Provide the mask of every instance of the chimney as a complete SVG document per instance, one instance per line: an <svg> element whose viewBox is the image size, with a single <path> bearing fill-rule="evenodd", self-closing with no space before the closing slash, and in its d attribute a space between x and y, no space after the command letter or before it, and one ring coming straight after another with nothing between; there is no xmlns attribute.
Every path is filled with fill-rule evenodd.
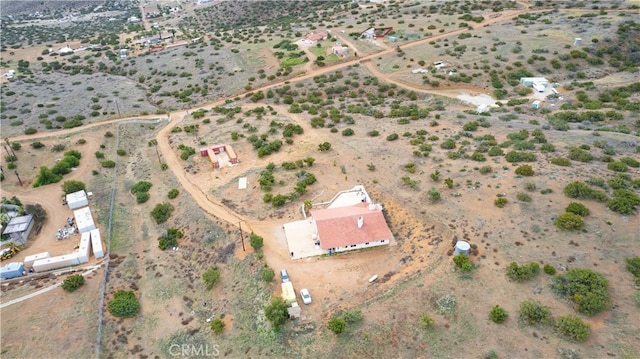
<svg viewBox="0 0 640 359"><path fill-rule="evenodd" d="M362 216L359 216L357 222L358 228L362 228L364 223L364 220Z"/></svg>

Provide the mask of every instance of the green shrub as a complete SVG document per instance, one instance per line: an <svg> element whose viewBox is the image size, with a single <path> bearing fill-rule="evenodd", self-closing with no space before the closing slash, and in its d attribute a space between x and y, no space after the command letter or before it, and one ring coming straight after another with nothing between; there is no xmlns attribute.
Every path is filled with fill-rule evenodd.
<svg viewBox="0 0 640 359"><path fill-rule="evenodd" d="M495 207L496 206L499 208L504 208L508 202L507 198L503 197L499 197L494 200Z"/></svg>
<svg viewBox="0 0 640 359"><path fill-rule="evenodd" d="M604 202L609 199L603 191L594 189L590 187L585 183L576 181L569 184L565 187L563 191L566 196L570 198L589 199L593 199L599 202Z"/></svg>
<svg viewBox="0 0 640 359"><path fill-rule="evenodd" d="M254 233L251 233L250 236L250 244L255 251L259 251L263 246L263 237L260 236Z"/></svg>
<svg viewBox="0 0 640 359"><path fill-rule="evenodd" d="M580 317L576 315L568 315L566 316L558 317L555 321L555 329L557 333L566 338L578 342L582 342L588 339L591 333L590 328L588 324L584 323Z"/></svg>
<svg viewBox="0 0 640 359"><path fill-rule="evenodd" d="M117 155L121 156L125 156L126 154L126 150L122 149L119 149L116 151Z"/></svg>
<svg viewBox="0 0 640 359"><path fill-rule="evenodd" d="M114 298L108 302L108 309L111 314L116 317L120 317L127 318L135 316L139 312L140 308L140 304L135 296L134 292L132 291L119 290L114 294Z"/></svg>
<svg viewBox="0 0 640 359"><path fill-rule="evenodd" d="M268 283L272 282L275 276L275 273L273 269L267 266L268 267L263 268L261 272L261 276L262 280Z"/></svg>
<svg viewBox="0 0 640 359"><path fill-rule="evenodd" d="M640 162L630 157L624 157L620 159L620 162L630 167L636 168L640 167Z"/></svg>
<svg viewBox="0 0 640 359"><path fill-rule="evenodd" d="M335 317L331 319L330 319L327 325L328 329L335 333L336 335L341 334L345 330L347 322L343 318L339 317Z"/></svg>
<svg viewBox="0 0 640 359"><path fill-rule="evenodd" d="M136 201L139 205L148 201L150 197L150 194L147 192L140 192L136 193Z"/></svg>
<svg viewBox="0 0 640 359"><path fill-rule="evenodd" d="M66 278L65 279L61 285L64 290L68 292L73 292L85 283L85 279L84 276L77 274L79 275L72 275Z"/></svg>
<svg viewBox="0 0 640 359"><path fill-rule="evenodd" d="M504 322L507 319L508 315L507 311L503 308L498 305L495 305L490 312L489 317L494 323L500 324Z"/></svg>
<svg viewBox="0 0 640 359"><path fill-rule="evenodd" d="M626 269L636 277L640 277L640 257L634 257L632 258L627 258L626 261Z"/></svg>
<svg viewBox="0 0 640 359"><path fill-rule="evenodd" d="M225 325L224 321L219 318L216 318L211 322L210 327L213 333L218 334L219 334L224 330L225 326Z"/></svg>
<svg viewBox="0 0 640 359"><path fill-rule="evenodd" d="M171 215L174 210L174 206L172 204L164 202L166 203L157 204L151 212L151 216L155 220L157 224L165 223Z"/></svg>
<svg viewBox="0 0 640 359"><path fill-rule="evenodd" d="M68 194L83 190L87 191L86 190L86 186L84 182L73 180L68 180L70 181L65 181L62 186L64 194Z"/></svg>
<svg viewBox="0 0 640 359"><path fill-rule="evenodd" d="M172 227L167 230L167 233L163 235L158 238L159 242L159 247L161 250L165 250L170 247L177 247L178 245L177 240L182 238L184 235L179 229Z"/></svg>
<svg viewBox="0 0 640 359"><path fill-rule="evenodd" d="M473 265L467 255L461 254L460 254L453 257L453 261L460 270L464 273L471 272L473 269Z"/></svg>
<svg viewBox="0 0 640 359"><path fill-rule="evenodd" d="M520 192L517 194L517 198L519 201L526 202L530 202L532 201L532 197L528 194L524 192Z"/></svg>
<svg viewBox="0 0 640 359"><path fill-rule="evenodd" d="M607 289L608 281L600 274L589 269L577 268L573 268L564 275L559 275L554 278L551 285L553 291L568 298L574 303L574 307L577 311L586 315L594 315L607 308L610 303L610 296Z"/></svg>
<svg viewBox="0 0 640 359"><path fill-rule="evenodd" d="M169 199L174 199L178 196L179 192L179 190L174 188L174 189L169 190L167 195Z"/></svg>
<svg viewBox="0 0 640 359"><path fill-rule="evenodd" d="M544 273L549 275L553 275L557 272L556 271L555 267L549 264L545 264L543 268Z"/></svg>
<svg viewBox="0 0 640 359"><path fill-rule="evenodd" d="M101 162L102 167L107 168L114 168L116 164L113 160L106 160Z"/></svg>
<svg viewBox="0 0 640 359"><path fill-rule="evenodd" d="M221 274L218 268L216 267L212 267L205 271L202 275L203 281L205 282L205 286L207 290L211 290L220 280L221 278Z"/></svg>
<svg viewBox="0 0 640 359"><path fill-rule="evenodd" d="M265 316L275 328L279 328L288 320L289 316L286 303L282 297L276 297L271 300L270 304L265 307Z"/></svg>
<svg viewBox="0 0 640 359"><path fill-rule="evenodd" d="M640 197L633 192L625 189L618 189L614 191L614 198L609 200L607 204L608 208L615 212L625 215L629 215L636 212L636 206L640 205Z"/></svg>
<svg viewBox="0 0 640 359"><path fill-rule="evenodd" d="M394 141L398 139L399 137L400 136L396 133L393 133L389 135L386 138L387 141Z"/></svg>
<svg viewBox="0 0 640 359"><path fill-rule="evenodd" d="M533 176L535 173L531 166L529 165L521 165L523 166L519 166L515 171L515 172L517 175L526 176Z"/></svg>
<svg viewBox="0 0 640 359"><path fill-rule="evenodd" d="M506 161L509 162L535 162L536 158L535 154L527 152L515 151L509 151L505 156Z"/></svg>
<svg viewBox="0 0 640 359"><path fill-rule="evenodd" d="M420 316L420 327L423 329L429 329L433 327L435 323L435 320L425 313L421 313Z"/></svg>
<svg viewBox="0 0 640 359"><path fill-rule="evenodd" d="M534 278L539 275L540 269L540 265L536 262L530 262L523 265L519 265L515 262L511 262L506 268L506 273L509 278L514 281L519 282L523 282Z"/></svg>
<svg viewBox="0 0 640 359"><path fill-rule="evenodd" d="M625 172L628 170L628 166L624 163L620 162L610 162L607 164L607 168L610 170L618 172Z"/></svg>
<svg viewBox="0 0 640 359"><path fill-rule="evenodd" d="M519 311L519 317L525 324L530 325L545 324L549 321L550 317L550 313L549 308L534 300L527 300L521 303Z"/></svg>
<svg viewBox="0 0 640 359"><path fill-rule="evenodd" d="M587 207L580 203L575 202L571 202L566 208L565 211L567 212L576 214L582 217L588 216L590 212Z"/></svg>
<svg viewBox="0 0 640 359"><path fill-rule="evenodd" d="M593 159L593 155L592 155L588 152L580 148L573 147L575 148L569 148L569 153L568 155L569 159L576 161L583 162L589 162Z"/></svg>
<svg viewBox="0 0 640 359"><path fill-rule="evenodd" d="M105 158L105 154L104 153L100 151L96 151L95 153L95 157L99 159L103 159Z"/></svg>
<svg viewBox="0 0 640 359"><path fill-rule="evenodd" d="M559 215L553 223L559 228L569 230L581 229L584 223L582 217L574 213L566 212Z"/></svg>
<svg viewBox="0 0 640 359"><path fill-rule="evenodd" d="M571 165L571 161L569 159L562 157L551 158L551 163L560 166L569 166Z"/></svg>
<svg viewBox="0 0 640 359"><path fill-rule="evenodd" d="M39 149L45 147L45 145L41 142L40 141L36 141L36 142L31 143L31 147L35 149Z"/></svg>
<svg viewBox="0 0 640 359"><path fill-rule="evenodd" d="M445 139L440 145L441 148L444 149L452 149L456 148L456 144L454 140L450 139Z"/></svg>

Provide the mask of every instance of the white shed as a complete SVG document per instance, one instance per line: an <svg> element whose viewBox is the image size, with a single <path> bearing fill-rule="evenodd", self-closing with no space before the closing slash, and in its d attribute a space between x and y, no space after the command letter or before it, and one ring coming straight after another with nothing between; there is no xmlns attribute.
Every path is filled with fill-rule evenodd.
<svg viewBox="0 0 640 359"><path fill-rule="evenodd" d="M91 245L91 237L90 232L85 232L81 234L81 239L79 245L78 251L77 253L79 262L81 263L85 263L89 261Z"/></svg>
<svg viewBox="0 0 640 359"><path fill-rule="evenodd" d="M31 268L36 260L48 258L50 258L50 253L48 252L44 252L40 253L31 255L25 257L24 262L24 266L28 268Z"/></svg>
<svg viewBox="0 0 640 359"><path fill-rule="evenodd" d="M75 210L74 215L76 222L77 228L80 233L88 232L96 228L91 213L89 206L83 208Z"/></svg>
<svg viewBox="0 0 640 359"><path fill-rule="evenodd" d="M99 229L95 229L91 231L90 230L91 244L91 245L95 258L100 258L104 257L104 253Z"/></svg>
<svg viewBox="0 0 640 359"><path fill-rule="evenodd" d="M83 190L75 192L66 195L66 200L68 205L70 209L77 209L88 205L88 200L86 192Z"/></svg>

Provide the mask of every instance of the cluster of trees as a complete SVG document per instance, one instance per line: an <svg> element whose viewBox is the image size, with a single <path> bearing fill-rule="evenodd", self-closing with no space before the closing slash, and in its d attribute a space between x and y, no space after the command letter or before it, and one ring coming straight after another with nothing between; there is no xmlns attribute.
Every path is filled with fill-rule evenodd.
<svg viewBox="0 0 640 359"><path fill-rule="evenodd" d="M60 160L51 168L44 166L40 167L39 173L33 183L33 187L37 187L58 182L63 178L63 175L70 173L72 169L78 166L82 156L80 152L75 150L71 150L64 153L64 157Z"/></svg>

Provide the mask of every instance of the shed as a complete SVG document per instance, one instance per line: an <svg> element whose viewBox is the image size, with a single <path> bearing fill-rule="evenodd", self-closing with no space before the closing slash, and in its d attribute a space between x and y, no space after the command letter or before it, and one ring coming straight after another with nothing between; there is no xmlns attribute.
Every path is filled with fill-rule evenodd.
<svg viewBox="0 0 640 359"><path fill-rule="evenodd" d="M0 267L0 279L6 280L22 276L25 274L23 263L18 262L14 262L7 265L3 267Z"/></svg>
<svg viewBox="0 0 640 359"><path fill-rule="evenodd" d="M540 105L540 101L537 100L532 103L532 108L534 109L538 109Z"/></svg>
<svg viewBox="0 0 640 359"><path fill-rule="evenodd" d="M82 233L90 231L96 228L91 214L90 207L85 207L74 211L74 215L76 222L77 227L79 232Z"/></svg>
<svg viewBox="0 0 640 359"><path fill-rule="evenodd" d="M44 252L40 253L31 255L25 257L24 262L24 266L28 268L31 268L36 260L48 258L50 258L50 253L48 252Z"/></svg>
<svg viewBox="0 0 640 359"><path fill-rule="evenodd" d="M32 228L34 224L34 217L30 214L24 215L26 216L15 217L11 219L2 233L4 235L8 235L10 239L14 244L19 246L25 244Z"/></svg>
<svg viewBox="0 0 640 359"><path fill-rule="evenodd" d="M102 244L101 237L99 229L93 229L95 230L90 231L91 243L93 254L95 258L100 258L104 257L104 252Z"/></svg>
<svg viewBox="0 0 640 359"><path fill-rule="evenodd" d="M68 205L70 209L77 209L88 205L88 198L86 192L83 190L79 190L81 191L74 192L66 195L66 200Z"/></svg>
<svg viewBox="0 0 640 359"><path fill-rule="evenodd" d="M91 246L91 236L90 232L82 232L77 254L79 263L85 263L89 261Z"/></svg>

